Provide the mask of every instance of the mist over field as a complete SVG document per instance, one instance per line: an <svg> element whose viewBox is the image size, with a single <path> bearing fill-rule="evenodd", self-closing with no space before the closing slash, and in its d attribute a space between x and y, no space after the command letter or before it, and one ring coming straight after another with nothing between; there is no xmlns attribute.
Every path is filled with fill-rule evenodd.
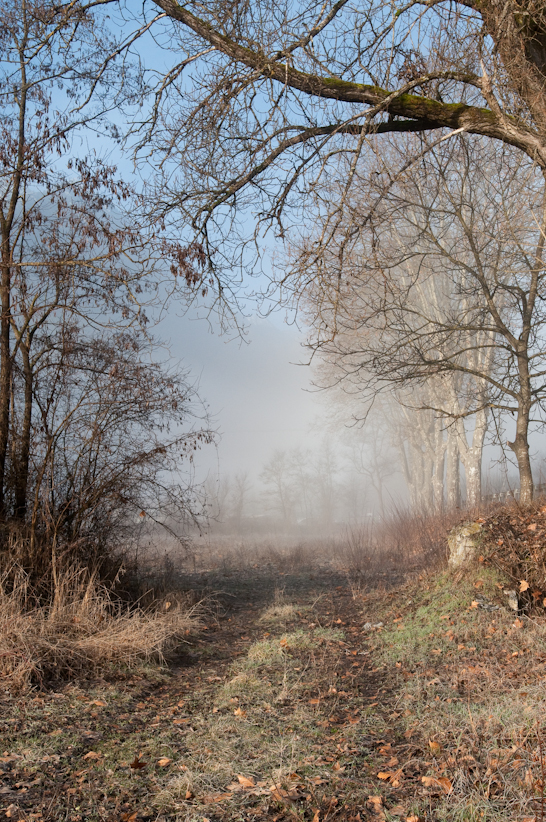
<svg viewBox="0 0 546 822"><path fill-rule="evenodd" d="M245 325L244 334L222 331L214 317L200 318L191 313L183 316L169 315L158 328L173 358L180 358L194 378L203 407L217 436L214 443L202 446L195 455L195 477L204 506L200 528L204 533L245 537L254 535L287 534L301 538L325 533L338 534L352 527L373 526L410 505L410 496L401 461L400 441L392 436L391 411L370 416L369 420L356 422L350 417L355 405L352 397L319 388L320 376L309 362L302 332L292 325L287 325L278 313L269 318L252 317ZM483 455L484 495L505 495L517 488L517 474L506 465L500 448L486 445ZM538 483L541 479L540 437L534 437L533 454ZM462 471L460 506L465 504L466 492ZM383 407L389 409L389 397L385 398Z"/></svg>

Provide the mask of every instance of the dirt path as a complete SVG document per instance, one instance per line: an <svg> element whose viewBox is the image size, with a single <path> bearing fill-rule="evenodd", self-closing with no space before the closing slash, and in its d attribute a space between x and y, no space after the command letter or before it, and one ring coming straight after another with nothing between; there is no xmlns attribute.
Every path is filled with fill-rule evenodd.
<svg viewBox="0 0 546 822"><path fill-rule="evenodd" d="M368 648L370 633L362 627L367 618L353 597L345 577L328 570L282 574L265 570L235 571L226 575L200 574L186 580L187 586L208 596L206 628L183 648L168 670L160 674L152 669L115 682L97 682L63 686L57 691L4 700L0 765L0 818L41 822L97 820L132 822L143 819L193 822L229 820L353 820L382 818L369 802L375 767L369 754L388 739L378 707L378 692L389 690L374 667Z"/></svg>

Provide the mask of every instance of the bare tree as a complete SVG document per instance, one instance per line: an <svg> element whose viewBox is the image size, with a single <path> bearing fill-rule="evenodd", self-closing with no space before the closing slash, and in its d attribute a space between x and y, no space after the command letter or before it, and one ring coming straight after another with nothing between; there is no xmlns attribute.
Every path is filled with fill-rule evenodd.
<svg viewBox="0 0 546 822"><path fill-rule="evenodd" d="M330 256L321 258L324 276L311 277L307 259L302 267L302 280L316 296L315 345L328 356L335 356L344 366L346 378L367 387L368 397L388 386L427 382L438 395L430 395L424 406L453 421L468 470L476 481L487 411L515 415L516 435L510 445L518 461L522 501L531 499L533 487L527 434L532 420L541 424L544 398L544 241L546 234L543 179L534 165L508 151L494 157L461 139L447 147L431 149L418 177L409 173L391 183L377 175L377 190L382 192L382 204L376 220L358 224L357 215L365 213L366 203L354 202L353 218L339 240L344 252L330 248ZM466 441L463 420L477 413L472 446ZM446 380L449 375L458 375L456 384ZM350 236L352 265L347 254Z"/></svg>
<svg viewBox="0 0 546 822"><path fill-rule="evenodd" d="M133 132L157 174L153 196L157 209L203 243L215 274L231 273L219 282L226 292L234 287L233 270L236 248L241 252L239 262L248 262L248 247L242 252L253 214L257 214L256 239L269 227L282 236L314 215L322 215L323 230L316 241L317 249L327 245L340 220L359 160L382 151L381 135L428 134L427 144L402 160L402 168L415 164L426 147L455 133L476 134L517 148L541 168L546 168L546 17L542 1L455 0L451 3L410 1L397 7L385 0L314 2L238 2L183 4L170 0L149 1L146 23L157 30L175 58L169 70L156 81L149 117L146 111ZM339 196L334 203L326 198L332 180L339 180Z"/></svg>
<svg viewBox="0 0 546 822"><path fill-rule="evenodd" d="M277 448L263 469L259 477L268 489L266 499L268 506L280 514L285 525L292 523L294 512L294 499L292 491L292 477L289 457L286 451Z"/></svg>
<svg viewBox="0 0 546 822"><path fill-rule="evenodd" d="M350 454L352 462L359 474L367 478L369 486L375 492L381 516L386 514L386 488L388 481L397 473L397 467L388 431L381 424L377 418L371 426L370 436L363 441L361 440L353 444Z"/></svg>
<svg viewBox="0 0 546 822"><path fill-rule="evenodd" d="M64 334L58 347L52 347L33 385L36 412L31 435L31 465L29 489L30 554L28 563L34 572L46 572L51 560L51 551L63 550L85 562L100 561L119 546L127 546L140 515L156 523L188 521L198 508L188 468L196 448L212 440L212 433L202 426L195 402L195 394L184 372L177 372L149 361L147 340L135 331L113 334L110 339L89 337L72 329L70 343Z"/></svg>
<svg viewBox="0 0 546 822"><path fill-rule="evenodd" d="M136 91L129 69L122 76L108 59L120 45L101 20L78 4L0 2L0 143L0 518L2 539L14 526L29 535L34 546L38 532L91 537L90 521L99 521L115 497L125 512L130 494L126 493L138 470L159 490L161 454L157 432L177 415L168 412L169 376L144 363L144 339L135 338L125 352L131 325L146 330L148 306L157 300L160 278L194 280L193 267L199 267L199 251L165 239L157 224L135 225L138 196L106 158L109 136L115 136L115 127L107 121L114 91L120 105ZM159 392L157 398L133 396L135 418L120 401L134 385L142 394L146 381ZM122 453L122 435L127 435L125 457L129 485L124 490L111 442L118 437L115 453ZM184 379L174 379L170 396L186 419L189 404L182 399ZM149 451L141 445L135 444L148 425ZM87 142L96 132L103 138L98 147ZM114 371L118 374L119 402L116 406ZM159 405L163 404L165 423L158 423ZM104 477L111 468L109 486Z"/></svg>
<svg viewBox="0 0 546 822"><path fill-rule="evenodd" d="M337 476L339 472L339 464L337 452L331 437L325 436L314 462L313 468L316 502L316 519L322 527L331 528L335 520L338 498L338 490Z"/></svg>
<svg viewBox="0 0 546 822"><path fill-rule="evenodd" d="M245 507L248 503L248 495L251 489L251 485L246 471L238 471L233 478L233 484L230 499L230 506L231 518L234 528L240 532L242 525Z"/></svg>
<svg viewBox="0 0 546 822"><path fill-rule="evenodd" d="M308 449L296 448L290 454L290 473L292 480L294 489L295 497L298 503L300 518L308 525L312 522L315 512L314 486L313 477L311 466L311 454Z"/></svg>

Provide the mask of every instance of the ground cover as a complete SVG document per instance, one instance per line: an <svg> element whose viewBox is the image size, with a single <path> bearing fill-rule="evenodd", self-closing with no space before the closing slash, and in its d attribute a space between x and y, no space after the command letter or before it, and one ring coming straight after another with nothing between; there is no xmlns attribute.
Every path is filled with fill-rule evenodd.
<svg viewBox="0 0 546 822"><path fill-rule="evenodd" d="M182 822L225 822L233 820L384 822L544 820L546 626L542 611L517 614L506 607L506 574L485 557L464 573L417 574L388 586L359 572L356 579L330 564L266 568L230 565L213 573L197 572L187 580L189 588L218 593L208 604L201 633L186 637L168 667L145 665L118 673L117 678L74 681L19 693L5 689L0 706L0 818L43 822L84 820Z"/></svg>

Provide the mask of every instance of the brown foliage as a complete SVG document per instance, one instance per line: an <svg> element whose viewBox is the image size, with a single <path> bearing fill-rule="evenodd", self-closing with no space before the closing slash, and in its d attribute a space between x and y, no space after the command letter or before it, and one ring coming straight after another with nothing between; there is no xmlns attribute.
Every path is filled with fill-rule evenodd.
<svg viewBox="0 0 546 822"><path fill-rule="evenodd" d="M536 606L543 612L546 600L546 507L544 497L527 506L514 506L502 509L486 517L482 523L483 543L482 551L483 561L494 564L512 581L524 605L528 607Z"/></svg>

